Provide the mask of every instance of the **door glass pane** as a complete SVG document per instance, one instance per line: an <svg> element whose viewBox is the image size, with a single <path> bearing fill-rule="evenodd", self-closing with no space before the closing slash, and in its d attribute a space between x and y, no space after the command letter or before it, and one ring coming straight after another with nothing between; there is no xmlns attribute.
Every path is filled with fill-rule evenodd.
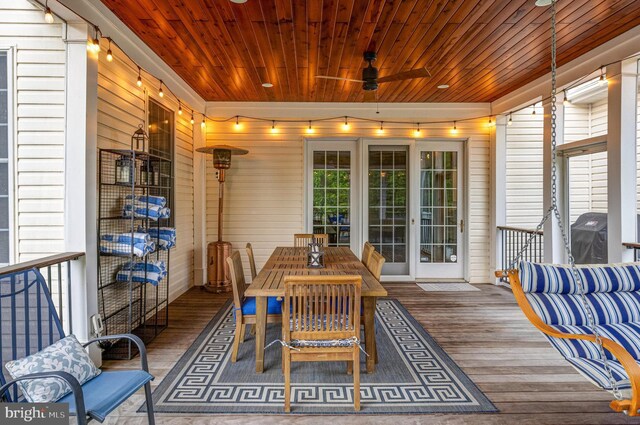
<svg viewBox="0 0 640 425"><path fill-rule="evenodd" d="M420 178L420 263L458 263L457 250L458 236L457 225L458 209L457 194L458 156L456 151L423 151L420 160L421 165Z"/></svg>
<svg viewBox="0 0 640 425"><path fill-rule="evenodd" d="M351 197L351 151L313 151L313 233L326 233L329 237L329 246L349 246L351 239L351 211L350 207Z"/></svg>
<svg viewBox="0 0 640 425"><path fill-rule="evenodd" d="M368 160L369 166L368 172L369 188L368 197L369 219L369 242L386 258L386 263L407 263L406 227L407 223L407 157L408 153L406 147L398 148L370 147Z"/></svg>

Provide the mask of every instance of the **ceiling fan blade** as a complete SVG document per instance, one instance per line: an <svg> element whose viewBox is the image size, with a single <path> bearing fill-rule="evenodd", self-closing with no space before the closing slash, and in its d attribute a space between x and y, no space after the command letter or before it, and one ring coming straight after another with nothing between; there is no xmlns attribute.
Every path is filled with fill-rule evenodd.
<svg viewBox="0 0 640 425"><path fill-rule="evenodd" d="M372 90L368 90L364 91L364 102L375 102L377 97L376 95L376 91Z"/></svg>
<svg viewBox="0 0 640 425"><path fill-rule="evenodd" d="M408 71L402 72L379 78L378 78L377 82L380 83L411 79L418 78L422 78L431 77L430 72L424 67L422 68L415 69Z"/></svg>
<svg viewBox="0 0 640 425"><path fill-rule="evenodd" d="M359 80L346 78L339 77L325 76L318 75L314 77L316 78L325 79L339 80L353 82L364 83L364 81L363 80Z"/></svg>

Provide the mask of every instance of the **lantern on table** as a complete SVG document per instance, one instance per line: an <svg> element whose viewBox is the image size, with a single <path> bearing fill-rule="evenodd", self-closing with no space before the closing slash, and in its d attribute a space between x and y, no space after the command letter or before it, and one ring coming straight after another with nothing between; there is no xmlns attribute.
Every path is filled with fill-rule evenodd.
<svg viewBox="0 0 640 425"><path fill-rule="evenodd" d="M204 288L217 292L229 292L231 289L230 274L226 262L226 258L230 256L232 249L232 244L223 240L223 201L224 193L225 171L230 168L232 155L245 155L249 152L246 150L226 145L217 145L215 146L203 147L196 149L199 152L213 155L213 164L218 173L219 190L218 209L218 240L208 244L208 265L207 269L208 283Z"/></svg>
<svg viewBox="0 0 640 425"><path fill-rule="evenodd" d="M310 268L324 268L324 253L322 249L322 244L318 242L316 238L312 236L312 242L308 244L308 251L307 255L308 259L307 266Z"/></svg>

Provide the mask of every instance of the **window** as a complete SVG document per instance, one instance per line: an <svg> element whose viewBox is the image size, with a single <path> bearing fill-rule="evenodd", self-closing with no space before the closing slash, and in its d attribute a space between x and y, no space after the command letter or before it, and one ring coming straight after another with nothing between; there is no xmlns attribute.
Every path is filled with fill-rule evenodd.
<svg viewBox="0 0 640 425"><path fill-rule="evenodd" d="M313 174L312 178L313 190L313 233L320 234L327 233L329 238L329 246L350 246L351 240L351 175L352 153L347 150L313 150Z"/></svg>
<svg viewBox="0 0 640 425"><path fill-rule="evenodd" d="M174 113L149 98L148 124L149 128L149 143L148 152L171 162L161 162L155 166L161 168L158 170L160 177L160 186L166 187L170 187L169 206L172 212L169 219L169 225L173 227L175 222L174 195L174 179L171 178L173 172L170 168L174 158ZM166 192L164 189L150 189L152 195L162 195ZM159 192L154 194L154 190Z"/></svg>
<svg viewBox="0 0 640 425"><path fill-rule="evenodd" d="M0 51L0 264L8 264L10 261L10 248L11 244L10 227L10 201L9 196L11 192L9 185L9 127L8 123L9 117L9 97L8 88L9 76L8 57L7 52Z"/></svg>

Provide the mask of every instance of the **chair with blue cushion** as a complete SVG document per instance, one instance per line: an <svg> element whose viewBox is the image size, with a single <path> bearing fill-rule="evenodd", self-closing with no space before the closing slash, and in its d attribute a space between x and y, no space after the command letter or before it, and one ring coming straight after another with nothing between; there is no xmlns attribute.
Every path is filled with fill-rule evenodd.
<svg viewBox="0 0 640 425"><path fill-rule="evenodd" d="M254 325L256 322L256 301L255 297L245 297L244 294L246 287L244 272L241 257L239 251L235 251L226 259L229 270L232 283L234 310L234 314L236 325L231 361L236 362L240 343L244 341L245 333L245 325ZM267 323L280 323L282 319L282 302L275 297L268 297L267 304Z"/></svg>
<svg viewBox="0 0 640 425"><path fill-rule="evenodd" d="M142 370L109 371L103 372L81 384L75 376L65 371L50 370L27 374L14 379L10 376L6 364L35 354L65 338L64 332L45 280L39 271L35 269L0 275L0 364L2 368L0 375L0 397L3 402L22 402L26 400L18 384L33 383L38 378L42 384L47 379L59 383L64 380L70 388L71 392L56 400L57 403L68 403L71 415L76 415L78 424L85 424L90 420L104 421L107 415L144 386L145 391L149 424L155 424L150 382L154 377L149 373L145 346L137 336L127 334L106 336L92 339L85 343L84 347L102 340L130 339L139 347Z"/></svg>
<svg viewBox="0 0 640 425"><path fill-rule="evenodd" d="M538 264L522 261L518 269L495 273L499 277L504 276L508 278L516 300L528 319L546 336L549 341L577 371L599 387L610 392L614 392L614 386L609 376L608 367L617 388L622 396L622 400L613 400L610 405L613 410L636 416L640 407L640 284L640 263L613 265L593 265L577 266L577 272L584 289L584 297L570 266ZM605 353L601 352L589 320L588 314L592 314L595 330L601 339Z"/></svg>

